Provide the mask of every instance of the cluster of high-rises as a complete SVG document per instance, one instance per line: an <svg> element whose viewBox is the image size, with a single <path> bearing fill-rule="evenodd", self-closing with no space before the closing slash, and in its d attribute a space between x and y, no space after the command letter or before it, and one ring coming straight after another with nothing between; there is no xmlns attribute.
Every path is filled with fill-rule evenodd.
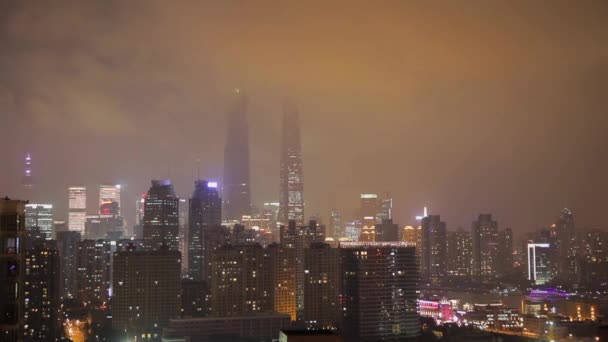
<svg viewBox="0 0 608 342"><path fill-rule="evenodd" d="M179 197L170 180L152 180L149 189L137 199L135 221L129 230L121 206L121 185L100 185L94 212L87 211L87 187L69 187L67 221L54 220L53 205L0 199L0 277L5 285L0 288L0 339L10 341L52 341L64 336L76 341L124 339L142 341L176 340L211 341L218 338L274 340L281 329L294 328L340 332L348 341L400 341L420 335L418 296L421 289L441 289L463 285L489 288L514 279L526 277L534 286L553 282L561 284L600 284L608 282L608 233L598 230L576 231L572 213L565 208L555 224L516 241L510 228L501 229L491 214L480 214L468 230L449 231L439 215L428 215L426 208L417 225L402 228L393 221L393 199L387 194L363 193L352 219L332 210L327 225L316 215L305 217L303 166L298 111L293 103L285 102L282 128L278 201L264 203L261 210L252 205L250 188L247 97L238 91L236 102L229 116L223 181L197 179L189 198ZM23 185L29 192L33 188L31 157L28 153ZM435 303L425 303L425 311L435 313Z"/></svg>

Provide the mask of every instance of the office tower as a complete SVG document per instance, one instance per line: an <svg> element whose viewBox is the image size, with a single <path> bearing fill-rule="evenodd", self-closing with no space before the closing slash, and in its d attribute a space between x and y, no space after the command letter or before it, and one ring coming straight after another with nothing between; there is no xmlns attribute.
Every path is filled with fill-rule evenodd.
<svg viewBox="0 0 608 342"><path fill-rule="evenodd" d="M499 231L498 242L498 247L497 274L499 276L505 276L513 271L513 233L510 227L503 230Z"/></svg>
<svg viewBox="0 0 608 342"><path fill-rule="evenodd" d="M470 277L472 274L472 238L470 232L464 231L461 227L458 231L448 232L448 271L450 275L461 277Z"/></svg>
<svg viewBox="0 0 608 342"><path fill-rule="evenodd" d="M527 258L528 280L533 281L535 285L542 285L548 282L551 278L550 256L551 252L549 243L533 243L531 242L527 244Z"/></svg>
<svg viewBox="0 0 608 342"><path fill-rule="evenodd" d="M330 215L328 237L332 237L336 240L340 240L338 239L345 237L344 226L342 220L342 215L336 211L332 211Z"/></svg>
<svg viewBox="0 0 608 342"><path fill-rule="evenodd" d="M4 284L0 288L0 335L4 341L18 341L22 335L20 329L23 325L24 313L23 301L20 298L24 298L25 250L24 248L26 231L25 228L25 207L27 201L11 200L7 197L0 200L0 278Z"/></svg>
<svg viewBox="0 0 608 342"><path fill-rule="evenodd" d="M265 276L267 267L264 249L258 243L238 246L225 245L217 249L214 254L212 264L211 289L211 315L219 317L234 317L250 315L271 310L268 304L271 299L267 290L269 285Z"/></svg>
<svg viewBox="0 0 608 342"><path fill-rule="evenodd" d="M182 268L182 274L186 277L188 273L189 257L188 251L189 245L188 237L189 229L189 203L188 199L184 198L180 198L179 201L179 245L178 249L182 255L183 260L181 264Z"/></svg>
<svg viewBox="0 0 608 342"><path fill-rule="evenodd" d="M418 273L414 248L402 242L353 243L346 242L340 244L340 249L342 268L342 330L347 341L397 341L418 336L420 328L417 310Z"/></svg>
<svg viewBox="0 0 608 342"><path fill-rule="evenodd" d="M333 248L328 244L316 242L311 244L309 248L305 250L304 273L304 298L303 321L308 329L337 329L341 312L340 297L341 282L340 281L340 256L338 248Z"/></svg>
<svg viewBox="0 0 608 342"><path fill-rule="evenodd" d="M421 248L422 228L421 226L415 227L411 226L407 226L403 228L402 233L402 240L403 242L407 242L414 246L416 246L417 254Z"/></svg>
<svg viewBox="0 0 608 342"><path fill-rule="evenodd" d="M145 336L149 339L159 339L161 329L168 325L169 319L178 317L181 303L180 292L180 267L181 253L176 250L169 250L165 246L153 251L136 251L134 247L130 246L127 251L115 253L113 261L113 272L112 325L114 329L127 332L127 336L132 339L136 336Z"/></svg>
<svg viewBox="0 0 608 342"><path fill-rule="evenodd" d="M115 215L121 215L121 185L118 184L114 185L100 185L99 190L99 207L100 209L99 214L103 214L108 215L110 214ZM112 202L116 203L116 207L105 207L108 208L114 208L118 212L105 212L101 209L104 204L112 203Z"/></svg>
<svg viewBox="0 0 608 342"><path fill-rule="evenodd" d="M78 296L81 301L89 306L97 307L108 301L111 284L111 259L112 255L111 248L111 242L107 240L83 240L78 244L77 261L76 286L78 290Z"/></svg>
<svg viewBox="0 0 608 342"><path fill-rule="evenodd" d="M60 314L60 289L61 285L60 266L60 260L58 252L54 245L54 241L36 240L32 248L27 250L25 262L26 266L25 275L25 293L24 308L25 312L24 325L24 341L53 341L60 336L61 319Z"/></svg>
<svg viewBox="0 0 608 342"><path fill-rule="evenodd" d="M440 215L430 215L423 218L421 224L421 254L420 261L421 279L434 285L440 285L446 274L447 268L447 234L445 222L441 222Z"/></svg>
<svg viewBox="0 0 608 342"><path fill-rule="evenodd" d="M376 237L376 241L381 242L395 242L399 241L399 228L397 224L393 223L392 219L384 219L381 224L377 224L375 227Z"/></svg>
<svg viewBox="0 0 608 342"><path fill-rule="evenodd" d="M499 251L499 238L497 221L494 221L491 214L480 214L478 220L473 222L472 227L473 255L473 274L477 281L485 283L491 282L495 280L497 275Z"/></svg>
<svg viewBox="0 0 608 342"><path fill-rule="evenodd" d="M84 235L86 216L86 207L87 203L86 194L86 187L70 187L68 190L68 195L69 199L68 204L69 209L68 214L68 229L72 231L77 231Z"/></svg>
<svg viewBox="0 0 608 342"><path fill-rule="evenodd" d="M367 193L369 194L360 194L360 200L361 202L359 212L359 218L362 222L363 226L371 227L376 224L376 216L380 211L380 207L377 194Z"/></svg>
<svg viewBox="0 0 608 342"><path fill-rule="evenodd" d="M284 224L291 220L295 220L297 225L304 225L304 191L303 162L300 137L299 116L297 108L292 103L284 103L284 109L281 144L279 198L280 198L279 221Z"/></svg>
<svg viewBox="0 0 608 342"><path fill-rule="evenodd" d="M270 284L268 288L271 298L275 312L289 314L292 321L296 321L296 249L287 245L280 245L275 243L268 246L267 251L269 259L270 271L268 275L270 278Z"/></svg>
<svg viewBox="0 0 608 342"><path fill-rule="evenodd" d="M384 221L382 220L387 220L392 219L392 210L393 202L392 198L390 198L388 194L385 194L379 201L379 211L376 215L376 223L381 223Z"/></svg>
<svg viewBox="0 0 608 342"><path fill-rule="evenodd" d="M249 164L250 160L249 149L249 138L247 112L248 98L237 89L236 94L236 102L232 111L229 115L227 137L224 154L223 198L225 202L225 218L228 220L240 220L242 216L250 214L251 205Z"/></svg>
<svg viewBox="0 0 608 342"><path fill-rule="evenodd" d="M31 190L35 183L34 178L32 172L32 159L30 153L27 153L25 160L24 174L22 180L22 184L28 192Z"/></svg>
<svg viewBox="0 0 608 342"><path fill-rule="evenodd" d="M27 204L25 209L26 231L30 231L37 228L44 237L44 238L48 240L52 239L53 235L53 205L49 204Z"/></svg>
<svg viewBox="0 0 608 342"><path fill-rule="evenodd" d="M114 215L87 215L85 223L84 239L94 240L101 239L118 240L123 238L124 230L123 224L125 223L122 217Z"/></svg>
<svg viewBox="0 0 608 342"><path fill-rule="evenodd" d="M192 197L189 201L189 217L188 246L188 274L189 278L199 281L203 280L202 276L203 272L201 268L209 262L204 259L205 254L204 252L202 239L204 231L209 230L211 226L219 227L221 224L221 200L219 195L217 182L211 182L204 180L195 181L195 188Z"/></svg>
<svg viewBox="0 0 608 342"><path fill-rule="evenodd" d="M143 239L148 250L156 250L165 245L171 250L178 250L179 242L179 198L175 195L173 186L170 180L167 179L163 180L152 180L151 185L144 203L143 230Z"/></svg>
<svg viewBox="0 0 608 342"><path fill-rule="evenodd" d="M63 299L76 297L77 293L76 281L78 254L78 246L82 235L76 231L56 231L57 241L57 249L59 254L60 260L61 284L61 295Z"/></svg>

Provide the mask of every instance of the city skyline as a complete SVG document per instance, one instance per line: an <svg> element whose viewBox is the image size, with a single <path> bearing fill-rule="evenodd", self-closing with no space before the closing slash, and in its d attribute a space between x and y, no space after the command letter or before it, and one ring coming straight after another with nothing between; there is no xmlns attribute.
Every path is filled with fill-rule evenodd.
<svg viewBox="0 0 608 342"><path fill-rule="evenodd" d="M0 155L0 163L6 166L0 184L1 194L22 199L23 157L31 153L35 178L32 202L53 204L57 218L66 216L65 188L82 183L91 191L105 182L123 185L124 216L130 221L135 199L145 192L150 179L171 178L179 195L187 198L200 161L201 178L220 180L223 172L223 146L234 87L250 95L251 196L255 205L278 200L282 97L293 97L301 113L302 151L306 166L306 214L320 213L326 221L333 209L351 218L361 193L392 193L394 221L401 226L415 224L413 218L423 205L440 214L450 230L469 227L479 213L491 213L502 227L511 227L517 235L551 223L561 208L568 207L576 214L579 227L601 227L608 163L603 156L606 98L606 46L595 42L608 40L605 18L606 3L589 1L584 7L556 1L550 11L524 3L468 4L461 6L446 4L390 4L376 8L378 16L367 19L367 9L359 3L348 6L304 4L272 6L267 13L248 5L186 3L182 8L159 5L78 3L54 12L42 4L8 1L1 4L0 42L8 48L0 52L2 79L0 83L1 117L10 116L12 124L0 127L7 153ZM315 16L320 24L310 31L302 23L308 16ZM135 40L144 54L128 54Z"/></svg>

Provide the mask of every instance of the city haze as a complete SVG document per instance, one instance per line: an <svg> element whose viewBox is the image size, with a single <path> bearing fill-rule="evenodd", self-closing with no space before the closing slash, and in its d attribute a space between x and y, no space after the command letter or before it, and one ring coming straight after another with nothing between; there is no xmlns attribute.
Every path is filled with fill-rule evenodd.
<svg viewBox="0 0 608 342"><path fill-rule="evenodd" d="M89 186L91 209L99 183L123 183L124 216L132 225L135 199L149 188L150 179L172 178L181 197L191 196L200 158L200 178L221 179L227 119L235 100L235 87L248 95L251 156L251 193L254 206L278 200L282 105L284 97L292 98L299 110L304 168L305 216L319 213L326 221L332 208L351 218L359 203L359 193L390 193L394 200L394 220L401 225L412 224L424 205L447 222L450 231L462 225L467 229L480 212L492 213L502 228L509 226L517 233L534 230L554 222L563 207L571 208L579 227L603 227L608 189L608 110L608 3L600 1L410 2L387 1L370 6L370 2L210 2L120 1L61 2L7 1L0 2L0 161L0 194L24 199L21 183L26 153L32 153L35 185L32 201L54 203L58 208L55 219L66 219L68 185Z"/></svg>

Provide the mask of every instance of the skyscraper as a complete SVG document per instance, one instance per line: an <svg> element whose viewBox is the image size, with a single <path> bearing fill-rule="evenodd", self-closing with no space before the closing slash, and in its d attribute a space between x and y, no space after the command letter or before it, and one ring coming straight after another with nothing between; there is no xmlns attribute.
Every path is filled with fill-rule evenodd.
<svg viewBox="0 0 608 342"><path fill-rule="evenodd" d="M279 222L285 224L289 221L294 220L298 226L304 224L304 194L303 161L301 147L299 121L299 114L296 107L290 103L285 103L283 120L280 163L280 172L279 197L280 201L279 216Z"/></svg>
<svg viewBox="0 0 608 342"><path fill-rule="evenodd" d="M101 208L105 204L113 202L117 203L118 214L117 212L116 215L121 215L121 185L117 184L115 185L100 185L99 192L99 202L100 214L110 214L108 213L104 213Z"/></svg>
<svg viewBox="0 0 608 342"><path fill-rule="evenodd" d="M304 302L303 319L307 327L313 329L337 329L340 319L341 308L340 301L340 292L341 286L339 248L331 248L329 244L316 242L311 244L309 248L305 250L304 263Z"/></svg>
<svg viewBox="0 0 608 342"><path fill-rule="evenodd" d="M490 282L496 278L499 261L499 240L498 223L492 219L492 214L480 214L478 220L473 222L472 227L473 255L473 274L479 282Z"/></svg>
<svg viewBox="0 0 608 342"><path fill-rule="evenodd" d="M170 180L167 179L163 180L152 180L152 185L148 192L144 205L143 230L143 236L146 249L151 250L156 250L165 245L172 250L178 250L179 242L179 198L175 195L173 186Z"/></svg>
<svg viewBox="0 0 608 342"><path fill-rule="evenodd" d="M242 216L250 213L251 202L250 193L250 182L249 163L250 159L249 150L249 139L247 113L248 98L237 89L236 92L236 103L232 111L229 116L227 138L224 155L223 197L225 205L225 218L229 220L240 220Z"/></svg>
<svg viewBox="0 0 608 342"><path fill-rule="evenodd" d="M349 243L340 243L340 249L342 268L342 330L347 341L399 341L418 336L420 328L417 306L418 275L414 248L402 242Z"/></svg>
<svg viewBox="0 0 608 342"><path fill-rule="evenodd" d="M337 240L344 237L345 235L344 228L344 224L342 221L342 216L339 212L333 211L332 211L330 216L328 237L331 237Z"/></svg>
<svg viewBox="0 0 608 342"><path fill-rule="evenodd" d="M208 261L204 260L205 253L204 253L202 237L204 236L203 231L208 230L212 225L217 227L221 225L221 200L219 195L217 182L211 182L204 180L197 180L195 184L194 192L189 201L189 209L188 252L188 275L191 279L199 281L202 280L202 268Z"/></svg>
<svg viewBox="0 0 608 342"><path fill-rule="evenodd" d="M24 298L25 250L25 209L26 201L12 200L8 198L0 199L0 279L2 279L2 286L0 286L0 335L3 341L18 341L21 335L20 329L23 325L24 313L23 301L20 299Z"/></svg>
<svg viewBox="0 0 608 342"><path fill-rule="evenodd" d="M69 209L68 214L68 229L71 231L77 231L84 235L85 228L86 214L87 202L86 187L70 187L68 190L68 198L69 202L68 205Z"/></svg>
<svg viewBox="0 0 608 342"><path fill-rule="evenodd" d="M77 266L76 281L79 299L84 303L96 307L107 301L109 297L109 290L111 286L111 242L107 240L84 240L79 243L77 254Z"/></svg>
<svg viewBox="0 0 608 342"><path fill-rule="evenodd" d="M361 202L359 210L359 219L363 224L364 226L371 227L375 225L376 221L376 217L380 211L380 205L378 199L378 195L370 193L360 194L360 200Z"/></svg>
<svg viewBox="0 0 608 342"><path fill-rule="evenodd" d="M53 235L53 205L49 204L27 204L25 209L26 229L29 232L34 229L38 229L41 234L48 240L52 239Z"/></svg>
<svg viewBox="0 0 608 342"><path fill-rule="evenodd" d="M447 269L447 234L445 222L442 222L439 215L430 215L422 218L421 239L421 278L426 281L435 285L439 285L446 275Z"/></svg>
<svg viewBox="0 0 608 342"><path fill-rule="evenodd" d="M577 246L575 224L573 214L568 208L564 208L561 212L559 217L551 229L551 233L554 238L552 247L555 249L553 264L556 270L558 278L562 280L571 281L575 278L576 270L576 264L575 257L577 253Z"/></svg>
<svg viewBox="0 0 608 342"><path fill-rule="evenodd" d="M393 223L393 219L384 219L380 224L376 224L375 229L376 234L375 241L382 242L395 242L399 241L399 229L397 224Z"/></svg>

